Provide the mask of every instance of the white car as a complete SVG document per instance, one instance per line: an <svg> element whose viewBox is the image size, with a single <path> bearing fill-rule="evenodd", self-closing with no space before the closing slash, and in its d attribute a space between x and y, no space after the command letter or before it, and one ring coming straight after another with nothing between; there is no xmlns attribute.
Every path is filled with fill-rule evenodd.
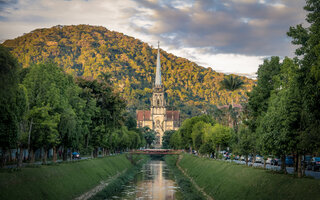
<svg viewBox="0 0 320 200"><path fill-rule="evenodd" d="M272 158L269 157L268 159L267 157L266 164L270 164L270 166L272 162Z"/></svg>

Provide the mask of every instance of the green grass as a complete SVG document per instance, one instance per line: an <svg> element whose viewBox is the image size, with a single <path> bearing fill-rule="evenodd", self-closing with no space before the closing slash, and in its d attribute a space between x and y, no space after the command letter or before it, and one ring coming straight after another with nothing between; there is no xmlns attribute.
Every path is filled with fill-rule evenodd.
<svg viewBox="0 0 320 200"><path fill-rule="evenodd" d="M125 155L119 155L117 156L77 161L79 162L66 163L36 167L23 168L19 171L15 170L4 170L0 171L0 199L34 199L72 199L89 190L99 184L101 180L106 180L110 177L132 166L132 165Z"/></svg>
<svg viewBox="0 0 320 200"><path fill-rule="evenodd" d="M270 171L248 167L241 165L218 161L206 158L200 158L190 155L184 154L183 158L180 163L180 165L196 182L200 187L204 188L205 191L216 200L240 199L244 199L248 200L253 199L300 199L298 200L307 199L320 199L320 180L305 178L300 179L289 175L281 174Z"/></svg>
<svg viewBox="0 0 320 200"><path fill-rule="evenodd" d="M175 179L177 183L180 188L180 192L179 194L183 197L179 197L180 199L189 200L200 200L205 199L201 193L195 188L187 177L185 177L183 173L176 167L176 163L178 156L176 155L166 155L165 157L165 161L169 167L172 171L174 175Z"/></svg>

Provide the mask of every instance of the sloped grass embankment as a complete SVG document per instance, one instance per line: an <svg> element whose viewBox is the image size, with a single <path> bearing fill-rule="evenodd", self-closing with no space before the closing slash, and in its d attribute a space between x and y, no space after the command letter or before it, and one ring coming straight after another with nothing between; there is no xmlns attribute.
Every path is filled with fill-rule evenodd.
<svg viewBox="0 0 320 200"><path fill-rule="evenodd" d="M78 161L74 162L63 163L55 165L43 165L45 166L23 168L19 171L10 172L7 170L0 171L0 199L13 199L17 200L22 199L72 199L91 189L103 181L133 166L129 160L128 160L124 154L116 156Z"/></svg>
<svg viewBox="0 0 320 200"><path fill-rule="evenodd" d="M301 178L303 179L296 178L291 175L280 174L275 172L245 166L221 161L217 161L206 158L201 158L184 154L179 164L184 170L205 192L216 200L240 199L244 199L248 200L253 199L300 199L298 200L307 199L320 199L320 180L317 180L309 178Z"/></svg>
<svg viewBox="0 0 320 200"><path fill-rule="evenodd" d="M166 163L172 171L174 175L176 181L180 189L182 197L181 198L181 199L188 200L195 200L193 199L200 200L205 199L205 198L195 187L185 175L180 171L176 165L178 158L178 156L176 155L166 155L164 158L164 159Z"/></svg>

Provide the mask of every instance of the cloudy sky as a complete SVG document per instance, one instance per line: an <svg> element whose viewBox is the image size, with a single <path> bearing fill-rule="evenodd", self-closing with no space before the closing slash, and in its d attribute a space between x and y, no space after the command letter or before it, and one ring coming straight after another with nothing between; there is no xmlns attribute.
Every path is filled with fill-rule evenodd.
<svg viewBox="0 0 320 200"><path fill-rule="evenodd" d="M294 48L290 43L291 39L286 36L289 27L301 23L306 25L304 19L306 14L303 10L305 0L117 0L0 0L0 41L14 38L37 28L50 27L57 25L85 24L96 25L101 25L111 30L118 31L137 38L155 47L159 39L163 50L187 58L205 67L211 67L215 70L228 73L239 73L254 74L264 59L273 55L293 57Z"/></svg>

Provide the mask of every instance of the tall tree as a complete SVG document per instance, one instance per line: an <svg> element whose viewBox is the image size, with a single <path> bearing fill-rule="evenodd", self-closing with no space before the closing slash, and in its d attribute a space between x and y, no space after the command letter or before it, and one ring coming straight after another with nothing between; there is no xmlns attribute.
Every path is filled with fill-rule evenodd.
<svg viewBox="0 0 320 200"><path fill-rule="evenodd" d="M236 90L240 89L244 84L244 82L237 76L230 75L228 76L226 77L228 78L224 78L220 83L221 87L221 89L225 89L232 92L232 93ZM232 99L232 104L231 104L233 108L233 97Z"/></svg>
<svg viewBox="0 0 320 200"><path fill-rule="evenodd" d="M8 150L14 147L17 141L18 129L18 113L18 106L16 102L16 94L19 90L18 82L19 80L18 72L19 70L19 66L16 60L9 52L6 48L0 45L0 137L1 159L1 166L5 166L4 165L6 161L5 157Z"/></svg>
<svg viewBox="0 0 320 200"><path fill-rule="evenodd" d="M28 91L28 95L30 107L29 121L34 124L31 131L31 137L32 150L37 150L35 149L44 147L43 159L46 160L46 154L48 149L53 147L55 151L57 146L62 145L66 154L68 148L73 147L75 142L79 141L79 137L78 133L81 133L80 126L77 116L77 109L82 107L83 103L79 97L79 89L75 84L72 76L66 74L54 63L47 62L31 66L29 73L27 73L23 82Z"/></svg>
<svg viewBox="0 0 320 200"><path fill-rule="evenodd" d="M162 139L162 148L167 149L172 148L172 146L170 144L170 139L172 136L176 131L174 130L167 130L169 131L165 131L163 136Z"/></svg>
<svg viewBox="0 0 320 200"><path fill-rule="evenodd" d="M320 101L319 103L320 95L320 25L320 2L316 0L306 0L306 5L304 8L308 13L306 19L306 21L311 25L305 28L300 24L295 27L290 27L289 32L286 34L293 39L292 43L299 46L296 50L296 55L301 57L299 61L300 65L298 86L299 88L302 101L301 126L301 130L309 146L309 151L311 153L320 149L320 136L319 132L320 128Z"/></svg>

